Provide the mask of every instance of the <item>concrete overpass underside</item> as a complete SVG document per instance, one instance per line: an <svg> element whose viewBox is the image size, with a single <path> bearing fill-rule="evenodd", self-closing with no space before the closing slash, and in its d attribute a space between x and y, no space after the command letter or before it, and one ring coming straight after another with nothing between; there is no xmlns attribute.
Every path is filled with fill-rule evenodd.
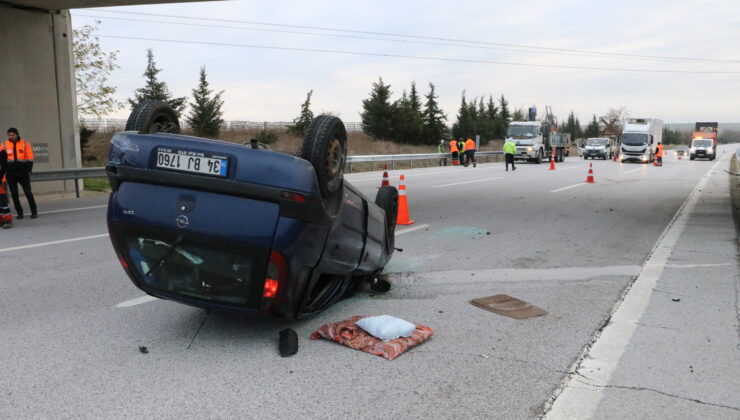
<svg viewBox="0 0 740 420"><path fill-rule="evenodd" d="M190 2L196 0L0 0L0 53L3 58L0 64L0 91L2 95L0 102L0 135L4 138L7 127L18 127L22 137L28 139L34 146L36 153L35 170L73 169L81 167L72 47L72 27L69 9L78 8ZM74 182L42 182L34 187L37 192L57 192L74 191Z"/></svg>

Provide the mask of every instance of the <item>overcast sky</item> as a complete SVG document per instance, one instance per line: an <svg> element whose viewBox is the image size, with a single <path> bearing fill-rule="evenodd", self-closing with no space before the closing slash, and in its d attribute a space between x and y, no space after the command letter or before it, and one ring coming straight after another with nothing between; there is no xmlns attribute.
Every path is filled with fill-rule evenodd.
<svg viewBox="0 0 740 420"><path fill-rule="evenodd" d="M740 1L623 1L597 6L597 2L581 0L479 1L385 1L249 1L245 0L72 10L74 28L100 20L101 45L106 50L119 50L118 66L111 78L122 101L143 85L147 49L152 47L160 75L175 95L190 97L201 66L205 65L212 88L225 91L225 120L286 121L296 116L308 90L314 89L313 112L330 111L346 121L360 121L361 101L368 96L372 83L381 76L397 97L415 81L422 94L434 82L449 123L454 122L463 89L469 97L504 94L514 108L550 105L562 121L572 109L584 124L593 114L601 115L611 107L626 107L630 115L661 118L666 122L718 121L740 122ZM427 59L216 45L230 44L423 57ZM111 38L106 36L136 37L194 42L187 43ZM553 66L636 69L642 72L564 68ZM378 33L461 40L451 41L382 35ZM725 72L729 74L651 72L647 71ZM633 57L625 55L689 58L685 60ZM579 50L609 53L584 55L563 50ZM124 109L111 117L125 118L130 110ZM499 44L512 44L536 48L508 47ZM133 14L128 12L165 15L170 17ZM332 31L298 26L346 30Z"/></svg>

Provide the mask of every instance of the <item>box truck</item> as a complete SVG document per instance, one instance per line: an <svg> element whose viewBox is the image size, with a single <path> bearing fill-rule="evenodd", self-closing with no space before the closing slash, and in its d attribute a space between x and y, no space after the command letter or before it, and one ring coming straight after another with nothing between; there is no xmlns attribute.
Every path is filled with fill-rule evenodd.
<svg viewBox="0 0 740 420"><path fill-rule="evenodd" d="M629 118L624 121L620 142L621 146L620 155L621 162L634 161L648 163L653 161L657 148L657 144L662 141L663 123L661 119L647 118Z"/></svg>

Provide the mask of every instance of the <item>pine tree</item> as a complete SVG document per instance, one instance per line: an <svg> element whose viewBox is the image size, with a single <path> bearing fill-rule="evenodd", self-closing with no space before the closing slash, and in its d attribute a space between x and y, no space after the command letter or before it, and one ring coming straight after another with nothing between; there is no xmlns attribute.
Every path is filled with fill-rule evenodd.
<svg viewBox="0 0 740 420"><path fill-rule="evenodd" d="M426 100L422 115L423 127L424 127L423 132L424 138L429 140L432 143L436 143L437 141L447 137L447 127L445 122L447 117L439 107L437 100L438 97L435 93L435 86L431 83L429 83L429 93L425 96Z"/></svg>
<svg viewBox="0 0 740 420"><path fill-rule="evenodd" d="M394 123L395 139L400 142L414 144L418 144L429 143L429 141L425 141L423 127L423 115L421 109L421 102L416 87L415 82L412 82L411 87L410 94L407 96L404 90L402 100L396 104L398 111L395 115Z"/></svg>
<svg viewBox="0 0 740 420"><path fill-rule="evenodd" d="M525 119L523 111L521 108L517 108L512 115L512 121L525 121Z"/></svg>
<svg viewBox="0 0 740 420"><path fill-rule="evenodd" d="M300 115L293 120L293 125L288 126L287 132L295 136L302 137L304 136L306 131L314 116L313 112L310 109L311 97L314 90L310 90L307 94L306 100L304 102L301 106Z"/></svg>
<svg viewBox="0 0 740 420"><path fill-rule="evenodd" d="M571 137L574 138L582 138L583 136L583 132L582 127L578 118L576 116L575 123L575 137Z"/></svg>
<svg viewBox="0 0 740 420"><path fill-rule="evenodd" d="M222 109L223 103L222 99L223 91L216 93L209 88L209 84L206 79L206 70L204 65L200 70L200 78L198 87L192 90L193 100L190 104L190 113L186 120L197 136L214 138L218 137L221 125L223 124L223 113Z"/></svg>
<svg viewBox="0 0 740 420"><path fill-rule="evenodd" d="M502 94L499 100L499 110L497 122L496 127L497 134L499 138L505 138L509 123L511 121L511 117L507 102L503 94Z"/></svg>
<svg viewBox="0 0 740 420"><path fill-rule="evenodd" d="M144 100L157 100L169 103L178 115L185 109L187 97L183 97L173 98L167 87L166 83L158 80L157 75L162 69L157 69L154 61L152 49L147 49L147 68L143 75L146 79L146 85L142 88L135 90L134 94L134 98L129 98L128 101L133 109Z"/></svg>
<svg viewBox="0 0 740 420"><path fill-rule="evenodd" d="M593 115L593 119L592 120L588 125L584 134L585 137L598 137L600 133L600 128L599 123L595 115Z"/></svg>
<svg viewBox="0 0 740 420"><path fill-rule="evenodd" d="M363 112L361 113L363 132L375 138L384 139L393 139L394 106L390 102L391 93L390 86L384 84L381 77L377 83L373 83L373 87L370 94L370 98L362 101L363 105Z"/></svg>
<svg viewBox="0 0 740 420"><path fill-rule="evenodd" d="M465 137L472 127L472 119L470 113L470 108L468 105L465 94L465 92L463 89L461 100L460 108L459 108L456 122L453 125L453 136L458 139Z"/></svg>

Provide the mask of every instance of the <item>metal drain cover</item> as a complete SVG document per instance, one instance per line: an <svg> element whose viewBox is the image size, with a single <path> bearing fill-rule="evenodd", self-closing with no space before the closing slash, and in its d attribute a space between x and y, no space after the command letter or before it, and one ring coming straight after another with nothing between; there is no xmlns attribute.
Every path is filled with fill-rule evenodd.
<svg viewBox="0 0 740 420"><path fill-rule="evenodd" d="M522 319L545 315L548 313L542 309L522 300L507 295L502 294L474 299L470 301L471 304L485 310L516 319Z"/></svg>

